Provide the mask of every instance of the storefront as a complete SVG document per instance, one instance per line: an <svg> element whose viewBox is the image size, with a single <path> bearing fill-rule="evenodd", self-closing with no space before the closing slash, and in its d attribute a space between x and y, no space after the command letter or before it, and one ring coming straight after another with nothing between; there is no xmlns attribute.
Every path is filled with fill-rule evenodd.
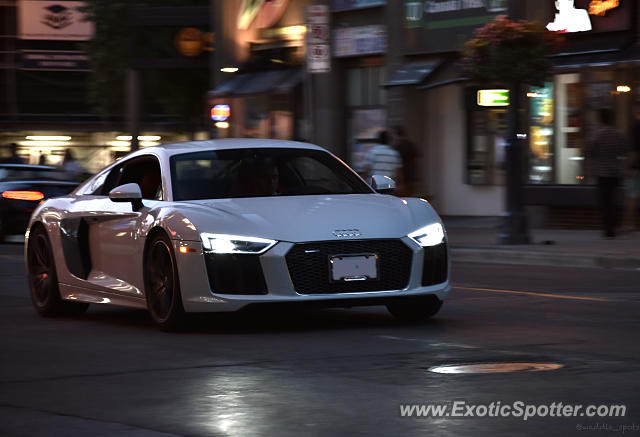
<svg viewBox="0 0 640 437"><path fill-rule="evenodd" d="M305 7L313 3L312 1L295 1L279 0L258 5L258 11L250 10L253 2L219 2L218 9L221 19L217 24L217 60L215 73L217 86L207 94L207 110L210 114L212 136L216 138L239 137L272 138L291 140L303 138L305 131L305 72L304 68L306 27L305 22Z"/></svg>
<svg viewBox="0 0 640 437"><path fill-rule="evenodd" d="M403 15L395 17L401 25L389 25L389 37L390 47L387 54L388 78L385 84L389 98L389 125L404 125L410 139L419 147L417 167L420 180L418 194L428 198L442 215L472 215L497 216L502 212L503 192L499 159L499 149L494 149L504 127L504 108L498 108L494 111L471 114L467 111L471 93L467 88L465 78L457 63L457 54L463 42L471 37L475 29L507 11L507 1L423 2L405 0ZM472 134L467 125L475 125L477 131Z"/></svg>
<svg viewBox="0 0 640 437"><path fill-rule="evenodd" d="M554 2L549 1L544 16L540 17L549 29L556 29L560 21L568 28L565 33L566 45L554 58L554 76L542 87L528 89L526 110L529 145L526 200L529 205L536 206L543 222L552 225L598 226L596 208L595 178L591 173L587 151L594 131L598 125L596 113L601 108L608 108L614 113L616 127L631 141L633 120L632 101L639 101L639 54L636 24L639 10L636 2L622 0L611 2L576 0L573 9L556 10ZM580 26L566 17L579 17Z"/></svg>
<svg viewBox="0 0 640 437"><path fill-rule="evenodd" d="M342 140L346 146L347 160L356 171L361 171L364 157L367 151L377 140L378 135L387 126L387 93L383 86L387 79L385 63L385 54L387 50L387 25L385 21L386 1L376 0L366 0L354 1L335 0L331 2L333 43L332 56L339 97L337 101L342 113L340 119L341 124Z"/></svg>
<svg viewBox="0 0 640 437"><path fill-rule="evenodd" d="M515 2L415 2L406 0L403 32L389 31L390 49L386 59L389 67L388 98L395 103L388 106L390 124L404 122L413 140L421 147L422 190L444 215L478 215L499 216L504 210L505 147L506 121L509 98L505 84L478 85L465 80L463 72L457 67L456 56L463 42L471 37L473 30L500 14L536 21L553 28L564 23L569 30L564 31L568 43L553 57L554 73L543 86L522 88L521 125L527 128L519 135L529 143L523 166L525 170L526 203L547 222L556 219L561 212L573 208L584 216L584 209L590 208L596 223L594 179L590 174L585 151L596 124L596 111L603 106L612 109L616 116L617 127L630 138L633 117L631 107L634 100L639 100L640 57L637 32L638 5L631 1L603 2L576 0L570 11L563 1L519 2L513 11ZM581 16L580 25L564 21L570 15ZM589 30L586 26L585 17L589 18ZM394 58L394 52L403 54Z"/></svg>
<svg viewBox="0 0 640 437"><path fill-rule="evenodd" d="M94 23L88 20L78 1L47 2L35 0L20 0L11 2L0 2L0 48L4 61L0 68L0 147L16 143L18 154L31 164L60 165L68 148L87 170L93 173L131 150L132 136L129 124L119 104L109 109L108 114L98 114L90 97L92 90L90 86L91 66L87 48L94 36ZM131 25L132 45L140 50L130 61L129 68L148 71L167 70L186 72L196 68L207 81L209 44L211 33L192 28L196 25L204 31L209 28L210 19L207 7L150 8L129 10L130 16L121 16L122 22ZM194 123L182 123L184 117L176 116L173 106L161 107L162 94L150 89L134 98L130 92L122 93L124 85L116 80L114 86L104 86L105 91L118 99L124 93L139 106L136 138L140 147L208 137L201 127L202 112L196 115L200 118ZM155 46L152 51L144 42L153 38ZM148 58L157 52L163 52L163 58ZM195 91L200 106L202 101L202 91ZM0 150L0 158L8 155L9 149ZM203 40L193 41L193 32ZM144 84L144 77L137 82Z"/></svg>

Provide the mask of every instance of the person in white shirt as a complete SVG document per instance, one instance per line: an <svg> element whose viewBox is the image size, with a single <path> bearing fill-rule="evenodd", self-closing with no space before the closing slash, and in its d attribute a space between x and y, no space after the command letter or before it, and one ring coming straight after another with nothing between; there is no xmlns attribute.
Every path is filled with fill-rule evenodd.
<svg viewBox="0 0 640 437"><path fill-rule="evenodd" d="M387 176L395 180L397 184L401 184L402 172L401 173L402 161L400 153L392 147L388 145L389 141L389 136L387 131L382 130L378 136L378 144L369 149L365 157L365 174L367 174L370 182L373 175L382 175Z"/></svg>

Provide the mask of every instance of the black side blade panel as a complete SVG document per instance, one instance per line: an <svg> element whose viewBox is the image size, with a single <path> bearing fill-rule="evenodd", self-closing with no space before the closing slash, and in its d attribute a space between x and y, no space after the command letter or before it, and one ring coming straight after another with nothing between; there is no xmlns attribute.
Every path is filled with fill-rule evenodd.
<svg viewBox="0 0 640 437"><path fill-rule="evenodd" d="M63 251L68 270L74 275L81 279L87 279L92 266L91 261L89 245L89 224L82 218L69 218L63 219L60 223L60 231Z"/></svg>

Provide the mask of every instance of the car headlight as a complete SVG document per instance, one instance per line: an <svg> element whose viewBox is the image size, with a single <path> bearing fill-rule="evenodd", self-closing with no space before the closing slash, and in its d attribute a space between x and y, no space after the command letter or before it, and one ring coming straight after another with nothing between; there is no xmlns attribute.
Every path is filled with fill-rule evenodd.
<svg viewBox="0 0 640 437"><path fill-rule="evenodd" d="M434 246L440 244L444 239L444 230L443 226L439 223L434 223L417 230L408 235L411 238L418 243L421 247Z"/></svg>
<svg viewBox="0 0 640 437"><path fill-rule="evenodd" d="M201 233L201 239L203 246L205 252L220 254L262 254L271 248L278 241L254 237L221 234Z"/></svg>

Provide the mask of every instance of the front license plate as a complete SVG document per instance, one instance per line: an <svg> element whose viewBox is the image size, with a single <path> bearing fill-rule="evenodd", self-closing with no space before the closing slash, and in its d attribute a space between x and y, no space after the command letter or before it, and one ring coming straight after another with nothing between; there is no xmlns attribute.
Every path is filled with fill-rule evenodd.
<svg viewBox="0 0 640 437"><path fill-rule="evenodd" d="M377 279L377 266L378 256L375 254L366 254L364 255L351 256L347 255L338 255L330 257L331 280L335 281L360 281Z"/></svg>

